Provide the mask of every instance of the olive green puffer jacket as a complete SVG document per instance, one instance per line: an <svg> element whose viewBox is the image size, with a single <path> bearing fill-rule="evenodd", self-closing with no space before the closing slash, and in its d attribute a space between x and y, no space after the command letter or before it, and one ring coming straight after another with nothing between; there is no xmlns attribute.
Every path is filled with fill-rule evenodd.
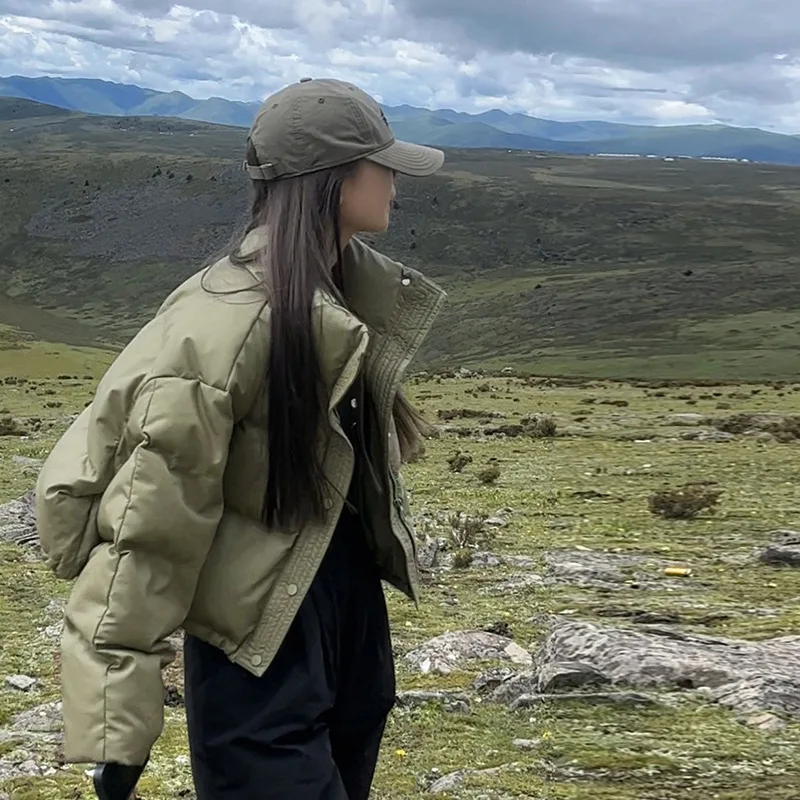
<svg viewBox="0 0 800 800"><path fill-rule="evenodd" d="M375 435L370 438L370 456L379 469L383 486L364 486L364 508L372 546L385 579L413 599L417 598L415 544L399 474L400 456L392 407L403 374L443 303L444 292L418 273L353 240L345 252L343 278L348 310L320 292L315 302L319 354L328 396L327 423L335 432L324 454L324 471L331 487L325 520L302 531L267 529L259 520L268 471L265 368L269 344L269 307L255 275L225 259L185 281L122 352L100 382L95 398L54 447L38 479L36 508L41 542L51 568L64 579L76 578L66 611L62 648L62 679L66 761L141 764L163 729L163 669L175 656L166 639L180 627L224 650L233 661L258 676L268 668L315 575L339 517L353 471L355 457L334 410L361 367L373 402ZM246 239L243 253L261 246L258 230Z"/></svg>

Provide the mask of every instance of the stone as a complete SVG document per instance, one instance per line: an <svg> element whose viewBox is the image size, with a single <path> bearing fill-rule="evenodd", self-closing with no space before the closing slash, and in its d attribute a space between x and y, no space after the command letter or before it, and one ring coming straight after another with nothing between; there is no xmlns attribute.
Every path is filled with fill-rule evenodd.
<svg viewBox="0 0 800 800"><path fill-rule="evenodd" d="M627 582L633 582L645 584L651 581L645 573L637 572L636 568L648 563L659 564L666 563L658 559L629 554L616 554L591 551L571 550L569 551L552 551L545 554L544 559L548 569L547 580L553 583L565 583L590 588L618 590L624 588Z"/></svg>
<svg viewBox="0 0 800 800"><path fill-rule="evenodd" d="M510 709L514 711L532 708L547 703L570 702L578 702L592 704L631 706L649 706L658 705L658 700L650 695L632 691L616 691L614 692L574 692L554 694L528 694L522 695L510 704Z"/></svg>
<svg viewBox="0 0 800 800"><path fill-rule="evenodd" d="M458 790L461 786L468 772L467 770L460 770L443 776L430 785L428 789L428 793L433 794L442 794L452 792Z"/></svg>
<svg viewBox="0 0 800 800"><path fill-rule="evenodd" d="M479 594L483 595L498 596L518 593L534 587L539 587L545 585L545 579L539 575L531 574L533 575L516 575L498 584L480 589Z"/></svg>
<svg viewBox="0 0 800 800"><path fill-rule="evenodd" d="M15 734L27 734L60 737L63 730L62 707L61 701L44 704L22 712L13 717L7 730Z"/></svg>
<svg viewBox="0 0 800 800"><path fill-rule="evenodd" d="M502 684L512 678L517 674L514 670L508 667L498 667L479 674L473 681L471 687L474 691L480 694L486 694L493 691Z"/></svg>
<svg viewBox="0 0 800 800"><path fill-rule="evenodd" d="M542 666L538 674L538 692L546 694L590 687L601 687L606 686L610 683L609 679L593 666L579 662L568 663L552 662Z"/></svg>
<svg viewBox="0 0 800 800"><path fill-rule="evenodd" d="M800 543L792 544L770 544L760 553L759 560L767 564L773 565L795 567L800 567Z"/></svg>
<svg viewBox="0 0 800 800"><path fill-rule="evenodd" d="M41 459L31 458L16 455L11 458L13 463L26 469L26 470L39 471L45 462Z"/></svg>
<svg viewBox="0 0 800 800"><path fill-rule="evenodd" d="M519 664L532 664L532 656L520 646L504 637L482 631L458 631L444 634L429 641L408 653L404 658L407 665L424 674L433 673L448 674L454 670L463 668L471 661L479 660L492 661L503 661Z"/></svg>
<svg viewBox="0 0 800 800"><path fill-rule="evenodd" d="M786 636L760 641L748 641L687 634L668 629L651 628L645 631L603 626L581 621L555 618L550 621L550 630L535 658L540 674L548 665L569 663L587 665L601 673L613 684L644 688L665 688L706 689L710 699L748 716L763 712L800 718L800 636Z"/></svg>
<svg viewBox="0 0 800 800"><path fill-rule="evenodd" d="M515 701L521 696L538 692L539 681L538 676L534 671L526 671L524 672L515 674L503 681L493 690L488 698L490 702L498 703L509 705Z"/></svg>
<svg viewBox="0 0 800 800"><path fill-rule="evenodd" d="M732 442L736 437L731 433L725 433L724 431L712 430L693 430L691 431L684 431L681 435L681 439L687 442Z"/></svg>
<svg viewBox="0 0 800 800"><path fill-rule="evenodd" d="M34 494L32 490L21 497L0 506L0 539L14 544L33 547L40 553L38 532L36 527Z"/></svg>
<svg viewBox="0 0 800 800"><path fill-rule="evenodd" d="M13 689L24 692L27 692L34 687L37 682L37 679L26 675L12 675L6 677L5 681L6 685Z"/></svg>
<svg viewBox="0 0 800 800"><path fill-rule="evenodd" d="M459 713L469 713L470 709L469 697L463 693L451 691L408 690L397 693L396 700L398 708L415 708L431 704L440 705L447 711Z"/></svg>
<svg viewBox="0 0 800 800"><path fill-rule="evenodd" d="M541 744L541 740L519 739L514 739L512 742L512 746L518 749L528 751L537 749Z"/></svg>
<svg viewBox="0 0 800 800"><path fill-rule="evenodd" d="M487 526L499 528L504 528L508 526L508 521L500 516L491 516L484 521Z"/></svg>
<svg viewBox="0 0 800 800"><path fill-rule="evenodd" d="M63 735L63 727L61 702L44 704L20 713L13 717L9 724L0 728L0 783L20 777L43 776L54 774L51 764L58 763Z"/></svg>
<svg viewBox="0 0 800 800"><path fill-rule="evenodd" d="M536 565L536 561L533 557L522 555L505 555L482 551L476 551L473 555L471 563L471 567L476 568L494 568L504 566L519 569L533 569Z"/></svg>
<svg viewBox="0 0 800 800"><path fill-rule="evenodd" d="M475 776L495 776L516 768L518 765L514 763L509 763L501 766L478 770L463 769L448 774L434 781L428 788L428 793L433 794L441 794L450 793L459 790L467 778Z"/></svg>

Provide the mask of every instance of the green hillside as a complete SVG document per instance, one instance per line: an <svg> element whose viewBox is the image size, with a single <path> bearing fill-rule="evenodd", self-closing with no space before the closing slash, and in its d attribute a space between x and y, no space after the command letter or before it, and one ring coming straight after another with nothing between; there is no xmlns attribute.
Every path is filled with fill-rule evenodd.
<svg viewBox="0 0 800 800"><path fill-rule="evenodd" d="M385 252L427 272L445 285L451 299L419 361L419 366L511 366L534 372L618 377L706 379L794 379L800 372L800 291L797 231L800 226L800 170L775 166L653 159L609 159L450 149L445 171L430 180L401 180L391 231L377 242ZM243 130L182 120L65 115L38 109L38 113L0 130L0 280L6 290L0 320L43 337L82 343L124 341L145 321L167 292L222 247L248 204L245 182L239 166L245 139ZM0 100L0 118L7 118L19 100ZM74 322L67 333L58 333L57 319Z"/></svg>

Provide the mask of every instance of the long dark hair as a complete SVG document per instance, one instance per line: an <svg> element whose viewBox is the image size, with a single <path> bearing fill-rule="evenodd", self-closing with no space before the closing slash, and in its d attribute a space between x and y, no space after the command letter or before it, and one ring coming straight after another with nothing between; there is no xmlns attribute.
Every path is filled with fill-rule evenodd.
<svg viewBox="0 0 800 800"><path fill-rule="evenodd" d="M260 277L269 296L271 333L268 369L268 437L269 471L263 506L263 520L269 526L301 528L311 520L324 518L325 480L321 459L324 443L319 440L319 430L327 430L327 392L322 377L314 331L312 309L315 292L321 288L345 303L335 276L341 268L340 201L343 182L358 168L356 163L275 182L253 181L250 221L229 253L233 264L246 265ZM406 460L418 450L424 436L433 432L404 396L398 392L394 408L401 453ZM251 255L239 253L244 236L256 228L264 229L264 246ZM254 148L248 143L248 163L259 163Z"/></svg>

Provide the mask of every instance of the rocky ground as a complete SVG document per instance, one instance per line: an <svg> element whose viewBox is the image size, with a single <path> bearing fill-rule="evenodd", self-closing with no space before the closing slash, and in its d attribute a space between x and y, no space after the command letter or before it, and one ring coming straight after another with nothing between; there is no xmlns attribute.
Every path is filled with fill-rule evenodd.
<svg viewBox="0 0 800 800"><path fill-rule="evenodd" d="M462 373L443 378L421 377L412 381L411 394L443 431L407 473L416 515L426 590L420 610L389 594L400 687L376 781L375 800L436 796L455 799L662 800L684 794L697 798L790 800L800 784L800 568L800 509L795 386L659 386L526 380L510 374L486 377ZM61 765L57 643L66 587L49 576L39 561L27 491L52 440L89 396L93 378L55 375L32 382L0 384L0 409L11 433L0 438L0 594L0 796L21 800L92 797L83 767ZM183 720L180 658L166 672L167 727L140 789L147 800L192 798ZM651 498L672 490L669 516ZM701 508L681 514L699 497Z"/></svg>

